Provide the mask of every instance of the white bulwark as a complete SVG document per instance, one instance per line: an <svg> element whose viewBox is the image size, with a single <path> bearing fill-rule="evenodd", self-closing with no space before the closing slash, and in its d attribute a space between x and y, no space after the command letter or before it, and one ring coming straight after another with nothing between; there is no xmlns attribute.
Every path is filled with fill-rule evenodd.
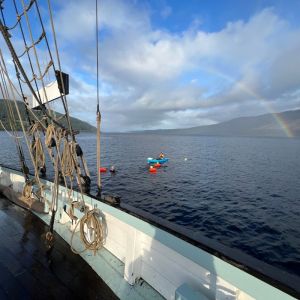
<svg viewBox="0 0 300 300"><path fill-rule="evenodd" d="M85 205L91 209L98 208L101 212L101 221L104 228L104 247L95 254L88 251L81 252L83 247L78 232L74 235L73 246L93 269L121 300L160 300L164 299L171 300L257 300L291 300L295 298L229 263L177 237L166 231L121 210L84 195ZM70 243L75 224L70 221L70 217L65 213L69 208L66 195L68 191L65 187L59 186L58 208L54 227L57 233ZM0 166L0 185L10 187L16 192L22 192L25 180L20 172ZM43 180L45 187L44 195L50 202L53 191L53 183ZM50 210L48 214L36 214L45 222L49 224L51 216ZM81 195L73 190L71 197L73 201L81 201ZM75 208L74 213L79 220L84 214Z"/></svg>

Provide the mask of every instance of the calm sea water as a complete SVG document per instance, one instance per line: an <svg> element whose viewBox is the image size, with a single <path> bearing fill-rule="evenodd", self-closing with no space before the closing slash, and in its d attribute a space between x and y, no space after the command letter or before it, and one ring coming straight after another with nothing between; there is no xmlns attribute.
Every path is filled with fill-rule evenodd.
<svg viewBox="0 0 300 300"><path fill-rule="evenodd" d="M205 236L242 251L265 262L300 276L300 139L205 137L125 134L105 134L102 138L102 166L115 165L118 171L116 175L102 174L103 189L106 194L115 194L121 196L123 202L146 211L192 230L202 232ZM16 152L14 142L4 133L0 133L0 162L13 167L18 167ZM81 134L78 139L85 153L92 176L96 184L96 174L95 135ZM155 174L148 173L146 161L147 157L154 157L162 150L170 159L169 163Z"/></svg>

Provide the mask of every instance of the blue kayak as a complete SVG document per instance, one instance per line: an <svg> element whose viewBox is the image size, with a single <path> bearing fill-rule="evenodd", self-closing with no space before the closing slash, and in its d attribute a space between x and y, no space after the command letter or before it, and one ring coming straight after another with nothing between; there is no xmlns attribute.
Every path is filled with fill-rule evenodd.
<svg viewBox="0 0 300 300"><path fill-rule="evenodd" d="M148 158L147 160L148 164L152 164L157 163L163 164L167 162L168 162L169 158L157 159L152 158Z"/></svg>

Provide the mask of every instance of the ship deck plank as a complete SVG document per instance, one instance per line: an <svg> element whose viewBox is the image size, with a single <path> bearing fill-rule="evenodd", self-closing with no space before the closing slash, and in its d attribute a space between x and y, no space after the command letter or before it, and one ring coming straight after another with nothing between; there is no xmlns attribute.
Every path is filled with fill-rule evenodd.
<svg viewBox="0 0 300 300"><path fill-rule="evenodd" d="M44 242L44 236L49 227L41 221L37 216L13 204L6 199L0 196L0 299L67 299L71 298L78 299L119 299L104 282L80 256L75 254L71 251L69 246L59 235L55 234L55 244L51 251L48 250Z"/></svg>

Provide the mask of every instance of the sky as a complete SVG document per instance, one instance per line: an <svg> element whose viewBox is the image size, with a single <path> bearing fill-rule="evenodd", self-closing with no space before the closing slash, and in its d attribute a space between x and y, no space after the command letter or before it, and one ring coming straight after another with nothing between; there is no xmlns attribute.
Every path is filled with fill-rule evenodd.
<svg viewBox="0 0 300 300"><path fill-rule="evenodd" d="M98 34L99 38L100 80L100 106L102 117L102 130L107 131L126 131L151 129L184 128L217 123L238 117L278 112L300 108L300 20L298 16L300 9L300 1L296 0L226 0L220 1L198 0L180 1L154 0L150 1L126 0L99 0L99 21ZM63 1L53 0L52 5L58 43L63 71L70 74L70 93L68 100L71 114L94 125L96 121L96 45L95 0L67 0ZM45 20L46 30L50 30L46 1L39 1L42 14ZM10 3L6 0L7 23L13 24L14 14L10 13ZM13 37L17 49L22 47L20 35L16 32ZM33 17L35 39L40 35L38 23ZM59 104L54 104L54 108L60 110Z"/></svg>

